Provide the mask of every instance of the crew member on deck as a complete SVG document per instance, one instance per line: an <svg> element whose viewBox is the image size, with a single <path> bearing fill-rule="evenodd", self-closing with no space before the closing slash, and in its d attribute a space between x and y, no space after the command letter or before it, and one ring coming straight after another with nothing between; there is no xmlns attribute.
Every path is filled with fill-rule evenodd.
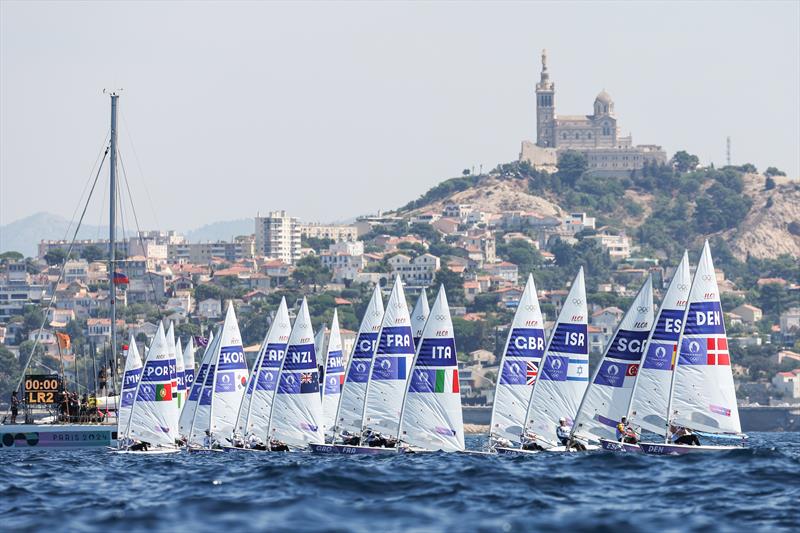
<svg viewBox="0 0 800 533"><path fill-rule="evenodd" d="M688 428L682 426L670 425L671 438L675 444L699 446L701 445L698 437Z"/></svg>
<svg viewBox="0 0 800 533"><path fill-rule="evenodd" d="M638 439L634 430L633 430L628 422L626 417L622 417L620 421L616 427L616 437L619 442L634 444L638 444Z"/></svg>
<svg viewBox="0 0 800 533"><path fill-rule="evenodd" d="M17 395L17 391L12 391L11 396L10 410L11 414L11 418L10 423L12 424L16 424L16 419L18 415L19 405L19 400Z"/></svg>
<svg viewBox="0 0 800 533"><path fill-rule="evenodd" d="M580 451L586 451L586 447L580 442L571 438L572 427L568 425L565 418L561 417L559 420L559 425L556 430L557 437L561 443L567 450L572 449Z"/></svg>
<svg viewBox="0 0 800 533"><path fill-rule="evenodd" d="M538 442L538 436L534 433L530 431L525 431L522 436L522 450L539 451L543 451L545 448L541 446Z"/></svg>

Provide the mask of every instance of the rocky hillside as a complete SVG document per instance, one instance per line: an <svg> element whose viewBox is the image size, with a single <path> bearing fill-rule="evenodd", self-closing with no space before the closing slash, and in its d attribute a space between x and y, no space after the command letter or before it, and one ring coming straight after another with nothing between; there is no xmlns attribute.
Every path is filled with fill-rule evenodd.
<svg viewBox="0 0 800 533"><path fill-rule="evenodd" d="M675 255L685 247L697 247L703 239L717 237L725 241L736 258L743 260L749 255L758 258L773 258L785 253L800 259L800 182L780 176L774 177L774 188L766 189L766 176L741 168L705 169L679 172L669 167L654 168L631 178L598 178L579 172L571 177L565 173L549 175L535 171L523 163L510 163L482 176L469 176L447 180L399 210L401 214L415 214L427 211L440 211L447 203L467 203L482 211L526 210L559 217L570 211L584 211L598 218L598 225L606 224L624 231L634 239L634 243L662 257Z"/></svg>

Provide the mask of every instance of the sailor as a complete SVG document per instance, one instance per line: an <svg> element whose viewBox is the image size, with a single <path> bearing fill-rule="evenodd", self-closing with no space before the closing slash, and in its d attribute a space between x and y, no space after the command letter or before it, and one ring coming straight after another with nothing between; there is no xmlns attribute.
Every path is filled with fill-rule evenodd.
<svg viewBox="0 0 800 533"><path fill-rule="evenodd" d="M18 415L19 404L20 404L17 394L17 390L11 392L11 402L10 407L11 415L11 419L10 424L16 424L16 419Z"/></svg>
<svg viewBox="0 0 800 533"><path fill-rule="evenodd" d="M270 441L270 450L274 452L280 451L284 451L286 452L290 451L287 444L273 437Z"/></svg>
<svg viewBox="0 0 800 533"><path fill-rule="evenodd" d="M698 437L688 428L682 426L670 425L671 438L675 444L699 446L701 445Z"/></svg>
<svg viewBox="0 0 800 533"><path fill-rule="evenodd" d="M359 437L346 430L341 432L340 437L343 444L355 446L359 445L360 441Z"/></svg>
<svg viewBox="0 0 800 533"><path fill-rule="evenodd" d="M203 447L209 449L219 448L219 445L210 430L206 429L205 432L205 436L203 442Z"/></svg>
<svg viewBox="0 0 800 533"><path fill-rule="evenodd" d="M492 436L493 447L500 447L511 448L514 446L512 442L504 437L498 436Z"/></svg>
<svg viewBox="0 0 800 533"><path fill-rule="evenodd" d="M130 445L129 450L130 451L144 451L144 452L148 451L149 445L149 443L144 441L135 441L134 444Z"/></svg>
<svg viewBox="0 0 800 533"><path fill-rule="evenodd" d="M559 420L559 425L556 430L557 437L561 443L567 450L572 449L579 451L586 451L586 447L580 442L571 438L572 427L567 424L566 418L562 417Z"/></svg>
<svg viewBox="0 0 800 533"><path fill-rule="evenodd" d="M622 417L619 422L616 426L616 437L619 442L634 444L638 444L638 439L634 430L633 430L628 422L626 417Z"/></svg>
<svg viewBox="0 0 800 533"><path fill-rule="evenodd" d="M526 430L522 435L521 441L523 450L539 451L543 451L545 448L541 446L538 442L539 438L534 432Z"/></svg>
<svg viewBox="0 0 800 533"><path fill-rule="evenodd" d="M240 433L236 432L234 432L231 439L228 439L231 443L233 447L240 448L244 448L245 446L245 442L243 438Z"/></svg>
<svg viewBox="0 0 800 533"><path fill-rule="evenodd" d="M254 433L250 432L247 437L247 447L251 449L258 450L267 450L267 446L264 444L263 440Z"/></svg>

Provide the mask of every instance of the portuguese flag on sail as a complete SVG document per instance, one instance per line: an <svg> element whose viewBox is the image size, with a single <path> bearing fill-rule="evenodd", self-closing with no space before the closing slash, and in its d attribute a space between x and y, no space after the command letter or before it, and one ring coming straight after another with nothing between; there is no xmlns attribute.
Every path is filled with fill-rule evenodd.
<svg viewBox="0 0 800 533"><path fill-rule="evenodd" d="M435 383L434 392L439 393L445 392L446 382L446 374L451 372L451 369L437 369ZM458 369L452 369L452 393L457 393L460 391L459 386Z"/></svg>
<svg viewBox="0 0 800 533"><path fill-rule="evenodd" d="M166 383L164 384L156 384L156 401L173 401L172 390L172 383Z"/></svg>

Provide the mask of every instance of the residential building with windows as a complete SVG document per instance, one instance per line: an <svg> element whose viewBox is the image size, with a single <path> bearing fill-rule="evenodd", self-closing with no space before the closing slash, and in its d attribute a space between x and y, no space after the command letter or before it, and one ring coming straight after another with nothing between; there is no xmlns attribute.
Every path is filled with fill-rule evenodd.
<svg viewBox="0 0 800 533"><path fill-rule="evenodd" d="M255 217L255 251L258 256L279 260L291 265L300 259L301 237L301 229L297 219L288 215L285 211L275 211L264 217Z"/></svg>
<svg viewBox="0 0 800 533"><path fill-rule="evenodd" d="M403 283L409 287L426 287L432 284L436 273L440 267L440 259L432 254L426 253L412 259L408 256L404 254L398 254L389 258L387 262L392 269L392 275L399 275Z"/></svg>

